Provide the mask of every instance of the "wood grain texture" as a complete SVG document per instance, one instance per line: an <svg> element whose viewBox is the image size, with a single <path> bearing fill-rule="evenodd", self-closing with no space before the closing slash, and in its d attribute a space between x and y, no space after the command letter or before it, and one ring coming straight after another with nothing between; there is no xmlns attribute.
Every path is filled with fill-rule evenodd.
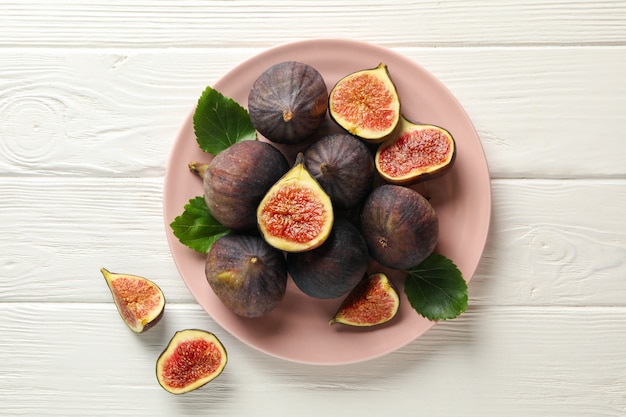
<svg viewBox="0 0 626 417"><path fill-rule="evenodd" d="M98 269L103 266L115 272L133 273L151 278L161 285L171 302L194 303L177 272L167 246L162 215L162 184L159 178L96 178L34 177L0 178L0 219L0 247L6 248L0 262L0 302L107 302L111 298ZM477 272L470 286L471 303L478 305L585 306L625 306L626 276L626 224L622 220L622 211L626 204L626 182L622 180L493 180L493 218L486 248Z"/></svg>
<svg viewBox="0 0 626 417"><path fill-rule="evenodd" d="M288 40L325 37L354 37L393 46L412 45L440 46L451 45L469 46L484 45L539 45L624 44L626 40L623 24L626 14L626 5L621 1L563 0L549 2L534 0L496 5L492 2L483 0L437 2L406 0L387 2L346 0L341 2L322 0L287 3L276 1L259 3L252 0L167 2L163 1L129 0L107 3L76 0L59 3L42 0L5 2L0 17L0 46L88 46L105 47L168 46L258 46L265 47Z"/></svg>
<svg viewBox="0 0 626 417"><path fill-rule="evenodd" d="M377 415L449 417L624 417L626 413L626 225L622 209L626 206L626 2L603 0L544 1L426 0L257 2L250 0L121 0L113 2L34 0L0 0L0 327L0 416L250 416L364 416ZM309 366L279 360L248 347L224 331L198 306L179 276L167 246L162 211L163 177L174 138L202 90L238 64L271 46L290 41L322 37L353 38L387 46L420 64L448 87L467 111L481 138L492 176L493 216L485 254L469 287L470 309L457 319L440 323L415 341L393 353L364 363L342 366ZM183 396L172 396L158 386L154 371L155 360L175 331L197 327L216 332L229 350L229 363L223 375L206 387ZM121 321L98 269L102 268L148 276L162 287L168 300L164 319L145 335L134 335Z"/></svg>
<svg viewBox="0 0 626 417"><path fill-rule="evenodd" d="M626 312L625 308L514 308L496 307L471 309L459 319L439 324L422 337L390 355L360 364L330 367L301 365L278 360L250 349L223 331L193 305L168 305L163 321L144 335L132 334L122 322L111 304L22 304L0 303L3 366L0 388L3 399L0 408L6 416L123 416L214 415L233 416L252 415L262 408L278 416L309 416L332 415L338 410L346 410L347 415L410 415L409 410L419 409L421 414L445 417L500 417L504 409L510 417L538 416L617 417L625 412L626 359L623 354L626 334L621 318ZM184 396L175 397L158 387L154 372L156 359L174 332L186 328L200 328L215 332L229 351L229 362L223 374L209 385Z"/></svg>
<svg viewBox="0 0 626 417"><path fill-rule="evenodd" d="M262 50L258 49L233 49L109 51L35 49L0 51L0 114L0 174L72 176L163 176L174 138L203 90L236 65ZM626 47L588 48L400 48L396 50L430 71L450 89L467 111L481 137L493 178L583 178L626 177L623 147L626 129L626 76Z"/></svg>

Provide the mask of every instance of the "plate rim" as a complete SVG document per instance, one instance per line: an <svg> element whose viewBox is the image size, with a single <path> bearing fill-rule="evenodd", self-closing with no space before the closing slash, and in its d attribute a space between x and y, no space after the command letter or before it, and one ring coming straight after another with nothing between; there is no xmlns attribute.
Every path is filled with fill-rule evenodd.
<svg viewBox="0 0 626 417"><path fill-rule="evenodd" d="M489 233L492 216L492 187L489 166L480 137L473 123L465 109L444 83L416 61L388 47L366 41L347 38L316 38L290 41L269 47L241 61L218 78L212 85L218 92L223 82L253 62L275 54L280 54L293 48L302 47L321 47L329 45L336 49L338 44L342 44L345 48L351 47L364 48L374 51L378 51L386 55L393 55L395 59L403 61L406 65L416 67L440 90L446 94L447 98L456 104L456 110L461 112L471 127L472 133L478 140L476 144L482 156L481 165L485 172L487 181L486 187L488 192L485 208L482 213L486 222L486 227L479 241L480 247L479 254L469 268L470 273L463 276L467 283L471 281L483 257ZM193 115L197 105L193 105L176 133L167 161L163 184L163 214L169 250L180 277L192 296L209 317L225 331L233 337L248 346L258 351L273 357L291 362L314 365L340 365L364 362L384 356L405 346L420 337L438 323L432 320L422 330L403 342L387 349L383 349L378 353L356 358L352 360L324 361L313 361L277 353L254 344L234 333L219 320L214 317L198 300L184 275L180 265L174 254L173 245L182 245L178 239L174 236L170 226L172 219L167 217L167 205L166 192L170 186L169 182L176 149L181 145L183 133L193 125Z"/></svg>

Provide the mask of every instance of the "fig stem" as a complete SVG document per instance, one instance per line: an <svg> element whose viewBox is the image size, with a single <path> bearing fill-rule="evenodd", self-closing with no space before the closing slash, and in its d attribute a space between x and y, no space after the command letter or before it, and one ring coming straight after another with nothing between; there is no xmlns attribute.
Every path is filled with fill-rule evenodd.
<svg viewBox="0 0 626 417"><path fill-rule="evenodd" d="M201 178L203 178L208 167L208 164L193 161L188 164L190 171L196 174Z"/></svg>

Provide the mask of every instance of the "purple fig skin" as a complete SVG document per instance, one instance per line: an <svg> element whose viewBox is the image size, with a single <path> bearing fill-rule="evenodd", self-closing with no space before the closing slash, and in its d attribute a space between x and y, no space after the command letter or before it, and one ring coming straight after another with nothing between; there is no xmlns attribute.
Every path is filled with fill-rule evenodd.
<svg viewBox="0 0 626 417"><path fill-rule="evenodd" d="M318 182L331 198L334 206L338 209L348 209L356 206L363 201L370 191L372 186L375 170L374 158L367 147L363 142L351 135L343 133L337 133L324 136L304 151L305 167Z"/></svg>
<svg viewBox="0 0 626 417"><path fill-rule="evenodd" d="M271 144L254 140L248 140L233 144L219 154L209 163L203 176L204 195L205 201L211 213L223 226L237 231L257 229L256 210L258 205L268 190L289 168L289 163L282 153Z"/></svg>
<svg viewBox="0 0 626 417"><path fill-rule="evenodd" d="M371 257L380 264L389 268L399 270L405 270L418 265L432 253L438 241L439 229L438 217L434 209L428 200L416 191L410 188L398 185L382 185L372 191L363 205L360 217L360 229L367 243Z"/></svg>
<svg viewBox="0 0 626 417"><path fill-rule="evenodd" d="M231 233L222 237L215 242L207 253L205 272L207 280L212 289L225 306L238 316L251 318L262 316L274 309L282 300L285 294L288 277L286 261L283 253L267 244L260 236Z"/></svg>
<svg viewBox="0 0 626 417"><path fill-rule="evenodd" d="M322 299L331 299L343 296L350 292L363 277L366 272L368 264L368 251L366 243L356 226L344 219L337 219L329 237L323 245L315 249L305 252L287 254L288 270L294 282L302 292L312 297Z"/></svg>
<svg viewBox="0 0 626 417"><path fill-rule="evenodd" d="M248 109L251 120L254 126L264 137L273 142L284 144L297 144L303 142L316 132L325 118L328 106L328 93L326 84L320 73L314 68L304 63L293 61L286 61L275 64L262 73L254 82L248 98Z"/></svg>

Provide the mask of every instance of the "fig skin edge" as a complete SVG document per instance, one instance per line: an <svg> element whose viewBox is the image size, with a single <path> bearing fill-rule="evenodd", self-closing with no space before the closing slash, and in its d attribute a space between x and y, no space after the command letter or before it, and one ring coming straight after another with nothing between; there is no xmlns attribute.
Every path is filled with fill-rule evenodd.
<svg viewBox="0 0 626 417"><path fill-rule="evenodd" d="M374 157L376 170L379 176L387 183L408 186L423 182L432 179L437 178L448 172L453 166L456 160L457 149L456 142L452 134L446 129L437 125L418 123L412 122L402 115L396 131L377 148ZM436 131L447 140L449 147L448 153L444 160L431 166L416 168L403 175L395 176L387 172L383 166L382 155L386 149L392 147L406 134L422 130L432 130ZM393 164L393 160L385 162Z"/></svg>
<svg viewBox="0 0 626 417"><path fill-rule="evenodd" d="M100 270L105 280L113 298L118 312L125 324L135 333L143 333L156 325L163 318L166 302L164 294L160 287L154 282L144 277L130 274L126 274L114 273L103 267ZM119 277L123 277L143 282L155 290L159 296L160 302L157 306L158 314L154 314L143 317L137 317L132 309L128 309L128 313L133 313L136 324L130 323L125 317L121 309L126 307L124 299L114 290L114 281Z"/></svg>
<svg viewBox="0 0 626 417"><path fill-rule="evenodd" d="M334 210L330 197L307 170L304 164L304 157L301 151L297 156L294 164L290 170L271 187L257 208L257 224L262 237L273 247L286 252L301 252L311 250L320 246L329 238L334 222ZM266 208L270 206L274 198L278 198L280 192L283 187L301 188L316 198L318 203L323 207L323 218L317 220L322 222L320 230L316 235L305 241L300 241L274 233L270 223L274 214L266 212ZM292 214L287 214L282 217L290 218ZM300 217L301 213L297 211L296 216Z"/></svg>
<svg viewBox="0 0 626 417"><path fill-rule="evenodd" d="M396 129L399 123L401 115L401 105L397 89L392 79L386 64L381 62L377 67L356 71L340 79L331 90L329 94L329 103L328 108L331 119L338 125L346 131L351 134L370 144L377 144L382 142L388 138ZM384 93L391 94L391 105L386 104L387 110L394 112L391 121L386 128L380 127L374 129L358 124L361 120L356 120L350 115L342 114L342 112L360 113L359 109L361 100L360 96L364 94L371 94L371 92L366 92L350 91L351 95L349 98L344 97L338 98L345 85L349 85L351 81L360 77L366 77L371 76L381 82L385 88ZM379 110L380 103L369 103L369 108L373 107ZM342 107L337 101L344 102ZM386 116L376 115L379 119ZM368 114L369 118L375 115ZM381 95L380 90L376 94ZM349 91L349 86L345 88ZM379 124L384 122L379 120ZM361 116L356 119L362 119Z"/></svg>
<svg viewBox="0 0 626 417"><path fill-rule="evenodd" d="M387 323L396 317L400 306L400 298L396 288L385 274L380 272L365 276L361 282L354 288L342 302L339 308L335 314L329 321L329 325L340 324L357 327L372 327ZM380 309L377 311L378 317L376 320L364 320L361 315L360 321L354 318L351 319L347 313L354 304L359 304L364 305L368 313L371 313L371 307ZM387 304L380 304L382 300L390 301L392 303L390 311L379 311ZM371 300L378 294L377 305L372 306Z"/></svg>
<svg viewBox="0 0 626 417"><path fill-rule="evenodd" d="M195 329L184 329L176 332L170 340L159 356L156 362L155 369L156 377L159 384L163 389L172 394L179 395L193 391L204 386L218 377L222 374L228 362L228 354L225 347L219 338L213 333L205 330ZM167 384L165 375L167 362L173 355L177 354L177 346L195 339L195 340L201 340L214 345L220 355L220 361L218 365L210 374L202 376L182 387L174 387Z"/></svg>

